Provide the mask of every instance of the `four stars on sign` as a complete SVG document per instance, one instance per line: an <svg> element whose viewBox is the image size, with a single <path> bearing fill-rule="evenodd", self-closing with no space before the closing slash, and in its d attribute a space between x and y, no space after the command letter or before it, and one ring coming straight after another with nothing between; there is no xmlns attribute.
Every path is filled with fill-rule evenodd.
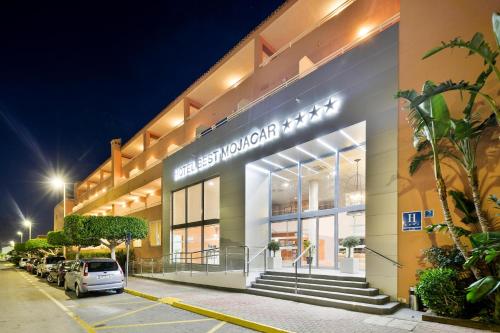
<svg viewBox="0 0 500 333"><path fill-rule="evenodd" d="M331 114L331 112L334 108L337 102L337 101L330 98L327 103L323 107L318 108L315 104L312 109L305 114L303 112L299 112L297 116L293 120L287 119L282 123L282 129L285 133L292 129L293 125L296 125L293 127L298 127L302 126L309 120L313 121L321 119L321 110L323 109L325 114ZM307 114L309 114L309 119L305 119Z"/></svg>

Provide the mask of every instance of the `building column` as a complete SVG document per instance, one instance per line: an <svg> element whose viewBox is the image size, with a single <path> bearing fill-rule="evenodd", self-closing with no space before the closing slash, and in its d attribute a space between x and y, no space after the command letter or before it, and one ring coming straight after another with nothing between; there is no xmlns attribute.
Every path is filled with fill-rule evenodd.
<svg viewBox="0 0 500 333"><path fill-rule="evenodd" d="M309 210L311 211L315 211L319 210L319 182L316 180L311 180L313 181L309 181Z"/></svg>
<svg viewBox="0 0 500 333"><path fill-rule="evenodd" d="M113 186L116 186L119 180L122 176L122 165L121 144L121 140L122 139L118 138L117 139L113 139L111 142L111 152L112 172L111 176L112 178Z"/></svg>

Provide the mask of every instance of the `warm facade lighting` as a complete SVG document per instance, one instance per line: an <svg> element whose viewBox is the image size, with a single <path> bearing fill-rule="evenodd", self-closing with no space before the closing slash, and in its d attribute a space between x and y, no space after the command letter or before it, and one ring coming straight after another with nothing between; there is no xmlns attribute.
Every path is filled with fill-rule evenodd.
<svg viewBox="0 0 500 333"><path fill-rule="evenodd" d="M239 82L241 78L240 76L230 76L227 80L226 78L226 83L228 87L235 87Z"/></svg>
<svg viewBox="0 0 500 333"><path fill-rule="evenodd" d="M357 35L358 38L363 38L367 36L370 32L371 31L371 27L369 26L363 26L358 30Z"/></svg>

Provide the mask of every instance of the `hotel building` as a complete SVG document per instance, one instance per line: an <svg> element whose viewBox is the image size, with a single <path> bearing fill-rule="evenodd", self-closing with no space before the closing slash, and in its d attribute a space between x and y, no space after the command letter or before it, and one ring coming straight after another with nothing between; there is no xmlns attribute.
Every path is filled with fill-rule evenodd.
<svg viewBox="0 0 500 333"><path fill-rule="evenodd" d="M324 274L366 289L367 303L378 306L376 313L387 313L393 309L392 301L408 302L410 286L414 285L423 249L448 242L446 236L429 237L421 228L403 230L402 217L405 212L420 212L421 225L440 222L442 216L429 166L410 178L407 169L413 153L411 130L399 102L393 97L398 89L419 89L425 80L474 80L481 66L479 61L465 59L465 53L458 51L421 60L422 54L445 40L460 36L466 39L481 30L492 45L491 13L500 9L497 1L484 0L481 6L469 0L420 1L376 0L292 0L286 2L128 141L111 140L110 157L74 187L75 198L67 212L86 215L126 215L144 218L149 222L149 237L133 242L135 256L160 264L161 268L150 265L153 272L164 272L172 280L243 289L255 280L257 274L228 274L233 268L248 265L272 239L279 242L283 276L290 274L292 262L311 244L315 247L311 264L315 274ZM486 157L480 161L480 180L489 193L500 193L498 181L498 149L486 148ZM358 268L352 276L336 273L348 253L341 241L350 235L361 241L353 250ZM287 299L287 281L285 277L282 285L272 281L276 288L270 290L254 285L253 292ZM459 190L463 185L451 166L444 171ZM498 100L499 84L489 84L486 89ZM55 226L61 227L61 207L56 208ZM297 262L302 268L307 267L305 256ZM205 274L184 274L193 268ZM246 271L260 273L256 267L246 267ZM423 211L433 212L425 217Z"/></svg>

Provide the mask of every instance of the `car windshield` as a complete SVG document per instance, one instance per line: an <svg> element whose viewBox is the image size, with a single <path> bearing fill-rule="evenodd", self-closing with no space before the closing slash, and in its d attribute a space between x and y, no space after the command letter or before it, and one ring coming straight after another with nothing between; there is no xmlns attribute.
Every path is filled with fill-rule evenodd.
<svg viewBox="0 0 500 333"><path fill-rule="evenodd" d="M47 257L46 262L48 264L54 264L65 259L64 257Z"/></svg>
<svg viewBox="0 0 500 333"><path fill-rule="evenodd" d="M114 261L98 261L94 262L88 262L88 272L95 272L110 271L114 271L118 270L118 266L116 262Z"/></svg>

